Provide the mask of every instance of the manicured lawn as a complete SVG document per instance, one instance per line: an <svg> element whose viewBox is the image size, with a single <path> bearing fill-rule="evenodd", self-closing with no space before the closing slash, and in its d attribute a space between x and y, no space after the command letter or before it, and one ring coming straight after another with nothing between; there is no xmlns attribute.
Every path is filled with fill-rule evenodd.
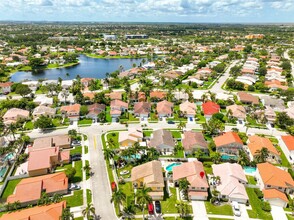
<svg viewBox="0 0 294 220"><path fill-rule="evenodd" d="M66 165L56 167L56 170L62 169L66 170L67 168L72 167L72 163L68 163L70 164L64 164Z"/></svg>
<svg viewBox="0 0 294 220"><path fill-rule="evenodd" d="M132 114L128 112L127 112L123 113L123 114L120 118L120 122L125 122L130 121L130 122L134 121L138 122L136 121L139 121L139 118L137 118Z"/></svg>
<svg viewBox="0 0 294 220"><path fill-rule="evenodd" d="M76 190L78 191L74 191L74 195L70 196L63 197L62 201L63 200L67 202L67 206L71 207L82 206L83 204L83 190Z"/></svg>
<svg viewBox="0 0 294 220"><path fill-rule="evenodd" d="M34 125L32 121L28 121L27 123L26 121L25 128L26 130L30 130L34 129Z"/></svg>
<svg viewBox="0 0 294 220"><path fill-rule="evenodd" d="M150 121L156 121L157 123L158 119L157 115L153 112L151 112L150 115L150 119L147 120Z"/></svg>
<svg viewBox="0 0 294 220"><path fill-rule="evenodd" d="M85 144L84 149L85 154L89 153L88 152L88 145L87 147Z"/></svg>
<svg viewBox="0 0 294 220"><path fill-rule="evenodd" d="M203 163L205 173L208 174L213 174L212 167L213 162L204 161L206 162Z"/></svg>
<svg viewBox="0 0 294 220"><path fill-rule="evenodd" d="M266 212L261 209L261 200L259 200L253 188L246 188L246 191L248 195L250 204L252 208L252 210L247 210L249 217L251 218L268 219L272 219L271 213L270 212Z"/></svg>
<svg viewBox="0 0 294 220"><path fill-rule="evenodd" d="M8 182L4 191L2 195L2 198L6 198L5 199L10 195L12 195L14 191L16 186L21 180L22 179L15 179L17 180L12 180L8 181Z"/></svg>
<svg viewBox="0 0 294 220"><path fill-rule="evenodd" d="M78 121L78 125L91 125L92 123L92 119L83 119Z"/></svg>
<svg viewBox="0 0 294 220"><path fill-rule="evenodd" d="M85 218L81 217L76 217L78 218L74 218L74 220L83 220Z"/></svg>
<svg viewBox="0 0 294 220"><path fill-rule="evenodd" d="M205 202L205 206L208 214L226 215L233 216L233 211L231 205L228 204L217 206L214 205L209 202Z"/></svg>
<svg viewBox="0 0 294 220"><path fill-rule="evenodd" d="M76 146L76 147L70 150L70 154L72 155L78 153L82 154L82 147L80 146Z"/></svg>
<svg viewBox="0 0 294 220"><path fill-rule="evenodd" d="M83 135L83 137L84 141L88 140L88 136L87 135Z"/></svg>
<svg viewBox="0 0 294 220"><path fill-rule="evenodd" d="M170 186L170 193L171 193L169 197L168 196L165 192L164 199L163 201L161 201L162 213L178 213L177 209L175 205L177 200L176 192L176 188L171 188Z"/></svg>
<svg viewBox="0 0 294 220"><path fill-rule="evenodd" d="M173 138L174 138L178 139L181 138L181 132L177 131L171 131Z"/></svg>
<svg viewBox="0 0 294 220"><path fill-rule="evenodd" d="M146 130L143 131L144 137L150 137L153 132L154 131L144 131Z"/></svg>
<svg viewBox="0 0 294 220"><path fill-rule="evenodd" d="M61 118L55 118L51 121L53 121L53 125L56 127L64 126L69 125L69 119L68 118L64 119L64 121L63 125L62 122L63 119Z"/></svg>
<svg viewBox="0 0 294 220"><path fill-rule="evenodd" d="M291 214L286 214L288 220L294 220L294 216L290 215Z"/></svg>
<svg viewBox="0 0 294 220"><path fill-rule="evenodd" d="M291 166L286 157L284 153L280 147L280 146L277 145L275 146L280 153L281 163L282 166L287 167L291 167Z"/></svg>
<svg viewBox="0 0 294 220"><path fill-rule="evenodd" d="M202 124L206 122L205 117L203 115L199 114L197 114L196 117L196 122ZM198 120L197 121L197 119L198 119Z"/></svg>
<svg viewBox="0 0 294 220"><path fill-rule="evenodd" d="M107 140L106 143L109 144L109 147L115 149L119 148L118 138L119 134L119 132L112 132L106 135L108 136L106 136Z"/></svg>
<svg viewBox="0 0 294 220"><path fill-rule="evenodd" d="M90 177L90 172L92 171L87 171L86 174L86 179L87 181ZM85 162L86 165L89 165L89 161L87 159Z"/></svg>
<svg viewBox="0 0 294 220"><path fill-rule="evenodd" d="M106 108L106 121L108 122L112 122L112 118L110 114L110 108L108 105Z"/></svg>
<svg viewBox="0 0 294 220"><path fill-rule="evenodd" d="M79 161L75 161L74 164L75 170L76 168L76 173L74 177L73 178L72 182L74 182L74 183L82 181L83 177L82 172L83 172L82 167L82 162L81 160Z"/></svg>
<svg viewBox="0 0 294 220"><path fill-rule="evenodd" d="M256 185L257 183L254 178L253 176L246 176L247 179L249 184Z"/></svg>
<svg viewBox="0 0 294 220"><path fill-rule="evenodd" d="M86 190L87 196L87 203L92 203L92 193L90 189L88 189Z"/></svg>

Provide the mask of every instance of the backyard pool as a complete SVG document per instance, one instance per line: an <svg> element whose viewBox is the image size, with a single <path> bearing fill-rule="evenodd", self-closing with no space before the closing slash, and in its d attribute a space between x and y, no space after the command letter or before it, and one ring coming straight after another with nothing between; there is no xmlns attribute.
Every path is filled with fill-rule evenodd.
<svg viewBox="0 0 294 220"><path fill-rule="evenodd" d="M10 160L14 159L14 154L13 153L9 153L5 155L7 156L4 157L4 161Z"/></svg>
<svg viewBox="0 0 294 220"><path fill-rule="evenodd" d="M129 156L131 157L127 156L122 156L122 158L126 160L126 161L136 159L140 159L141 157L141 155L139 154L135 154L133 155Z"/></svg>
<svg viewBox="0 0 294 220"><path fill-rule="evenodd" d="M165 169L166 171L171 172L174 166L175 167L180 165L183 163L177 162L175 163L169 164L169 165L165 167Z"/></svg>
<svg viewBox="0 0 294 220"><path fill-rule="evenodd" d="M7 168L2 166L0 169L0 178L3 178L5 175Z"/></svg>
<svg viewBox="0 0 294 220"><path fill-rule="evenodd" d="M250 174L255 174L256 172L256 167L252 167L247 166L243 167L245 173Z"/></svg>
<svg viewBox="0 0 294 220"><path fill-rule="evenodd" d="M237 161L238 159L238 157L234 155L230 155L225 154L221 155L221 159L224 160L233 160Z"/></svg>

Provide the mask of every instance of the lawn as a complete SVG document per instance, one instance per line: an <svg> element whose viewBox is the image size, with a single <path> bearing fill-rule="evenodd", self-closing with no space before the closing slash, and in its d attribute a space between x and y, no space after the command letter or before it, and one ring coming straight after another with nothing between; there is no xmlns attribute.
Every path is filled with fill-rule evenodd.
<svg viewBox="0 0 294 220"><path fill-rule="evenodd" d="M76 169L76 173L74 177L73 178L72 182L77 183L75 182L79 182L83 180L83 176L82 171L83 173L82 166L82 162L81 160L79 161L75 161L74 164L74 168Z"/></svg>
<svg viewBox="0 0 294 220"><path fill-rule="evenodd" d="M92 203L92 193L90 189L86 189L87 197L87 203Z"/></svg>
<svg viewBox="0 0 294 220"><path fill-rule="evenodd" d="M151 137L151 135L153 132L154 131L148 130L149 131L144 130L143 133L144 137Z"/></svg>
<svg viewBox="0 0 294 220"><path fill-rule="evenodd" d="M209 202L206 201L205 204L206 209L208 214L225 215L233 216L233 213L232 206L228 204L217 206L214 205Z"/></svg>
<svg viewBox="0 0 294 220"><path fill-rule="evenodd" d="M82 154L82 147L80 146L76 146L76 147L70 150L70 154L72 155L78 153Z"/></svg>
<svg viewBox="0 0 294 220"><path fill-rule="evenodd" d="M12 180L8 181L8 182L2 195L2 198L6 198L5 199L10 195L12 195L14 191L16 186L21 180L22 179L15 179L17 180Z"/></svg>
<svg viewBox="0 0 294 220"><path fill-rule="evenodd" d="M112 118L110 114L110 108L108 105L106 108L106 121L108 122L112 122Z"/></svg>
<svg viewBox="0 0 294 220"><path fill-rule="evenodd" d="M202 124L206 122L205 117L203 115L199 114L197 114L196 117L196 122L200 124Z"/></svg>
<svg viewBox="0 0 294 220"><path fill-rule="evenodd" d="M63 197L62 201L63 200L67 202L67 206L71 207L82 206L83 204L83 190L76 190L78 191L74 191L74 195L70 196Z"/></svg>
<svg viewBox="0 0 294 220"><path fill-rule="evenodd" d="M213 174L212 167L213 162L211 162L205 161L204 163L203 161L204 170L206 174Z"/></svg>
<svg viewBox="0 0 294 220"><path fill-rule="evenodd" d="M282 166L287 167L291 167L291 166L288 161L284 153L280 147L281 146L279 146L275 144L275 146L280 153L281 163Z"/></svg>
<svg viewBox="0 0 294 220"><path fill-rule="evenodd" d="M87 181L90 177L90 173L91 171L90 170L86 172L86 179ZM86 165L89 165L89 161L87 159L85 162Z"/></svg>
<svg viewBox="0 0 294 220"><path fill-rule="evenodd" d="M54 118L52 121L54 126L57 127L69 125L69 119L67 118L64 119L64 123L62 125L62 118Z"/></svg>
<svg viewBox="0 0 294 220"><path fill-rule="evenodd" d="M74 220L83 220L85 218L81 217L76 217L78 218L74 218Z"/></svg>
<svg viewBox="0 0 294 220"><path fill-rule="evenodd" d="M70 164L66 164L62 166L58 166L57 165L56 170L62 169L66 170L67 168L72 167L72 163L68 163Z"/></svg>
<svg viewBox="0 0 294 220"><path fill-rule="evenodd" d="M288 220L294 220L294 216L290 215L291 214L286 214Z"/></svg>
<svg viewBox="0 0 294 220"><path fill-rule="evenodd" d="M181 137L181 132L177 131L171 131L173 138L180 139Z"/></svg>
<svg viewBox="0 0 294 220"><path fill-rule="evenodd" d="M112 132L108 134L107 133L106 139L107 137L106 141L107 139L106 143L108 143L110 148L116 149L120 147L119 146L118 140L119 132Z"/></svg>
<svg viewBox="0 0 294 220"><path fill-rule="evenodd" d="M247 179L249 184L256 185L257 183L253 176L246 176Z"/></svg>
<svg viewBox="0 0 294 220"><path fill-rule="evenodd" d="M271 213L270 212L266 212L261 209L261 200L259 200L253 188L246 188L246 189L249 199L250 204L252 208L252 210L247 210L248 214L250 218L268 219L272 219Z"/></svg>
<svg viewBox="0 0 294 220"><path fill-rule="evenodd" d="M31 121L29 121L25 123L25 128L26 130L30 130L34 129L34 123Z"/></svg>
<svg viewBox="0 0 294 220"><path fill-rule="evenodd" d="M156 113L152 112L150 114L150 119L147 120L150 121L157 122L158 121L158 117L157 117Z"/></svg>
<svg viewBox="0 0 294 220"><path fill-rule="evenodd" d="M83 119L78 121L78 125L91 125L92 123L92 119Z"/></svg>
<svg viewBox="0 0 294 220"><path fill-rule="evenodd" d="M138 122L139 120L139 118L137 118L132 114L128 112L124 112L121 116L120 118L120 122L125 122L129 121L130 122L135 122L133 121Z"/></svg>
<svg viewBox="0 0 294 220"><path fill-rule="evenodd" d="M168 196L165 192L164 199L165 200L161 201L162 213L167 213L165 214L172 213L178 213L178 211L175 205L177 200L176 192L176 188L171 188L170 186L169 190L170 188L170 194L169 198Z"/></svg>
<svg viewBox="0 0 294 220"><path fill-rule="evenodd" d="M88 145L87 147L85 144L84 149L85 154L88 154Z"/></svg>

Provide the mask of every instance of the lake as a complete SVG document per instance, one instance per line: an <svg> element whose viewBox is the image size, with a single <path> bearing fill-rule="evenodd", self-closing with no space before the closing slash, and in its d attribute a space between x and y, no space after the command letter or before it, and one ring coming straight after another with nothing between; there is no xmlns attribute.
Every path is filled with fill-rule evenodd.
<svg viewBox="0 0 294 220"><path fill-rule="evenodd" d="M100 79L105 78L107 72L110 73L118 70L120 66L123 66L125 70L131 69L134 63L138 66L143 59L103 59L91 58L84 55L79 55L79 64L74 66L63 68L50 69L44 70L40 70L36 73L32 73L31 71L20 71L16 72L11 76L10 81L17 82L27 80L50 79L58 79L58 77L65 79L75 79L78 74L83 78L89 77L90 78L98 78ZM66 73L69 73L69 76L66 76Z"/></svg>

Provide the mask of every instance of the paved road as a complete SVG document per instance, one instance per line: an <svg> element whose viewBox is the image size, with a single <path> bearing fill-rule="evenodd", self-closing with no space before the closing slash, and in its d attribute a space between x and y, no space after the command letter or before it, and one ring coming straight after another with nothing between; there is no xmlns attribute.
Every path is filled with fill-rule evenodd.
<svg viewBox="0 0 294 220"><path fill-rule="evenodd" d="M288 50L287 49L284 53L284 58L285 58L289 60L290 60L291 64L291 70L292 68L291 72L293 79L294 77L294 63L289 56L288 52L290 51Z"/></svg>

